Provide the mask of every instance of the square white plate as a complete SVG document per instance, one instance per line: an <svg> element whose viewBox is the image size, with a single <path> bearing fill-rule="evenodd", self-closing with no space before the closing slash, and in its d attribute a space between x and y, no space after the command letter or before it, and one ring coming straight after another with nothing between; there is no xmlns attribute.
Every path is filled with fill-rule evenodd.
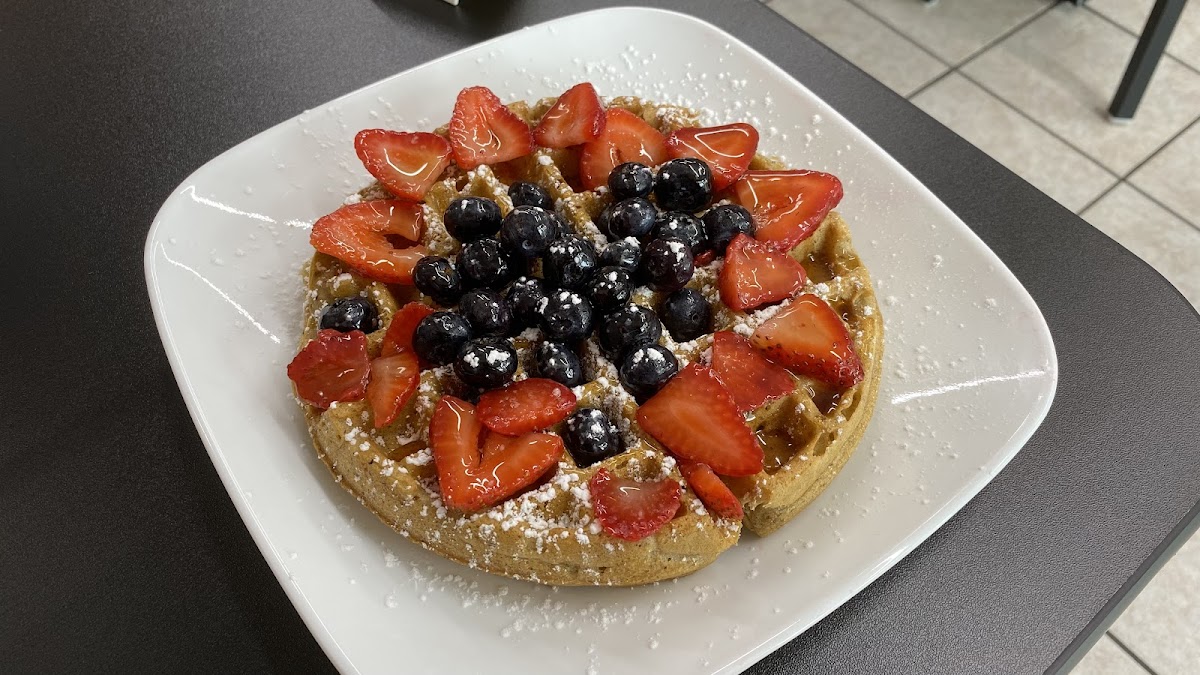
<svg viewBox="0 0 1200 675"><path fill-rule="evenodd" d="M362 672L732 672L746 667L824 617L911 551L993 478L1033 433L1050 406L1058 377L1049 330L1033 300L1001 262L961 221L880 148L790 76L721 29L684 15L648 9L611 9L575 15L506 35L388 78L272 128L215 158L188 178L163 205L148 236L144 258L148 287L166 352L204 443L248 528L311 631L341 671ZM840 208L877 283L887 331L882 388L873 420L859 449L827 492L788 526L765 540L750 535L711 566L680 581L633 589L554 589L488 576L428 554L387 529L338 486L315 456L285 375L301 324L300 264L309 256L308 226L370 180L352 152L352 135L365 127L430 130L448 119L456 93L463 86L486 84L507 101L554 95L586 79L604 95L631 94L708 109L714 122L749 121L762 131L762 150L840 175L847 193Z"/></svg>

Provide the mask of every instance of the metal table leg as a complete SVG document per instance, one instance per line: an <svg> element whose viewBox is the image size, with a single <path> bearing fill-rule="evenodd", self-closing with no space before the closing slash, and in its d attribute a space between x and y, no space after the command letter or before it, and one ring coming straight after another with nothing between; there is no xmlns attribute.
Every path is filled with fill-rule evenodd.
<svg viewBox="0 0 1200 675"><path fill-rule="evenodd" d="M1151 12L1109 109L1110 114L1114 119L1131 120L1185 5L1186 0L1157 0Z"/></svg>

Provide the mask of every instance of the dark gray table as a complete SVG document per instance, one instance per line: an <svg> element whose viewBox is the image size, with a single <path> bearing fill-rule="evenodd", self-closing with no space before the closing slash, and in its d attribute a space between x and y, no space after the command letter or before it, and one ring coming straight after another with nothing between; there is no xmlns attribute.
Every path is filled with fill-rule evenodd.
<svg viewBox="0 0 1200 675"><path fill-rule="evenodd" d="M7 672L309 672L332 670L259 555L218 480L177 391L151 318L141 267L142 244L154 212L178 182L211 157L257 132L347 91L482 39L601 3L572 0L467 0L457 9L432 0L316 0L307 3L257 2L11 0L0 4L0 244L7 282L0 349L0 670ZM759 672L1018 673L1059 669L1093 637L1193 527L1200 497L1200 319L1168 282L1115 243L753 0L661 3L691 12L730 30L801 80L891 152L984 238L1035 296L1053 331L1062 372L1056 402L1043 426L1005 471L937 534L853 600L756 667Z"/></svg>

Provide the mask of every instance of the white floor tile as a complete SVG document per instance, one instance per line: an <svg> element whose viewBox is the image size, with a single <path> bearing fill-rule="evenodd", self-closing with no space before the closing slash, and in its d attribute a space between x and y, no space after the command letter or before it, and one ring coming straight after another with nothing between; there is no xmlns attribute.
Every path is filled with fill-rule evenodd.
<svg viewBox="0 0 1200 675"><path fill-rule="evenodd" d="M1143 668L1110 638L1105 634L1090 650L1071 672L1071 675L1147 675L1147 671Z"/></svg>
<svg viewBox="0 0 1200 675"><path fill-rule="evenodd" d="M1188 2L1184 9L1167 47L1167 52L1195 68L1200 69L1200 3ZM1155 0L1088 0L1087 6L1113 20L1139 36L1142 32Z"/></svg>
<svg viewBox="0 0 1200 675"><path fill-rule="evenodd" d="M1130 182L1157 199L1194 224L1200 224L1200 122L1198 122L1148 161L1130 177Z"/></svg>
<svg viewBox="0 0 1200 675"><path fill-rule="evenodd" d="M907 96L948 69L946 65L847 0L773 0L767 5L899 94Z"/></svg>
<svg viewBox="0 0 1200 675"><path fill-rule="evenodd" d="M1106 111L1137 40L1095 13L1063 3L968 63L962 71L1117 174L1127 173L1200 115L1200 74L1167 56L1160 63L1134 120L1126 124L1109 121Z"/></svg>
<svg viewBox="0 0 1200 675"><path fill-rule="evenodd" d="M1111 627L1110 632L1118 638L1159 675L1193 675L1200 670L1200 593L1200 538L1193 537L1156 575Z"/></svg>
<svg viewBox="0 0 1200 675"><path fill-rule="evenodd" d="M932 4L918 0L854 0L862 7L923 46L952 65L957 65L988 44L1050 4L1052 0L943 0Z"/></svg>

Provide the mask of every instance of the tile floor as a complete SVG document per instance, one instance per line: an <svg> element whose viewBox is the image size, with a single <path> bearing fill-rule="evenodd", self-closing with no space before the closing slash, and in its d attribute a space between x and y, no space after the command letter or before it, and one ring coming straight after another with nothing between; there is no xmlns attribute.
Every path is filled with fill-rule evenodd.
<svg viewBox="0 0 1200 675"><path fill-rule="evenodd" d="M1112 123L1105 112L1154 0L1088 0L1084 7L1046 0L769 0L769 6L1017 173L1151 264L1200 309L1200 2L1188 3L1133 123ZM1169 561L1078 665L1073 675L1182 675L1200 672L1200 534Z"/></svg>

